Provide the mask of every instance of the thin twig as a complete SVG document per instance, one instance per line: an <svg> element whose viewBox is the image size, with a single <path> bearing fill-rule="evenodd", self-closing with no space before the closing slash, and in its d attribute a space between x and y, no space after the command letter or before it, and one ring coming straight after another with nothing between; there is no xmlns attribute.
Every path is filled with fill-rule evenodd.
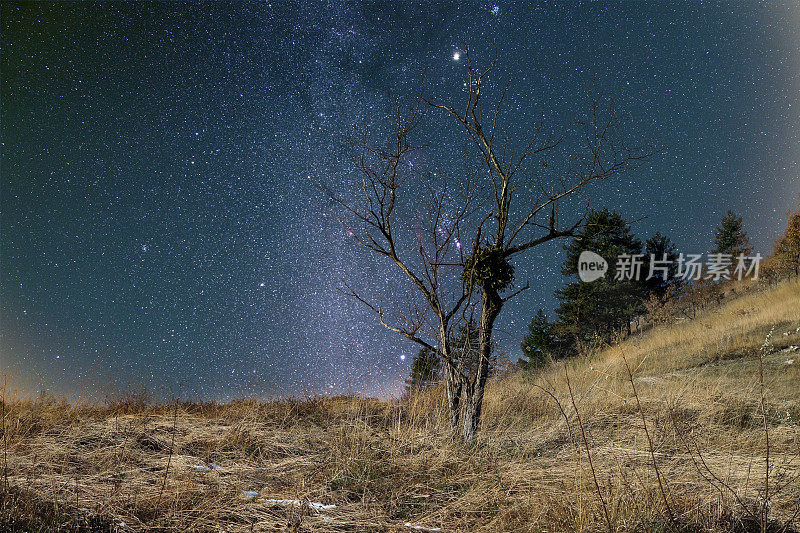
<svg viewBox="0 0 800 533"><path fill-rule="evenodd" d="M674 527L677 523L665 489L661 474L656 461L653 442L648 430L646 420L635 385L631 369L625 356L624 351L620 345L619 349L623 359L628 376L629 381L632 387L638 410L642 421L645 434L648 442L648 446L652 464L654 470L656 475L661 495L671 523Z"/></svg>
<svg viewBox="0 0 800 533"><path fill-rule="evenodd" d="M177 399L175 399L173 421L171 442L169 452L168 461L161 487L157 501L156 508L158 508L162 497L168 475L174 448L177 419L177 415L178 405Z"/></svg>
<svg viewBox="0 0 800 533"><path fill-rule="evenodd" d="M586 433L574 396L571 386L566 364L565 362L564 367L566 381L572 405L575 410L581 432L582 439L588 459L595 487L603 509L609 532L613 531L612 525L605 500L602 495L602 492L598 482L590 450Z"/></svg>
<svg viewBox="0 0 800 533"><path fill-rule="evenodd" d="M765 354L771 345L771 340L775 327L773 326L765 339L759 352L759 375L760 397L760 403L763 419L763 425L765 437L765 462L764 485L764 493L761 506L760 519L760 527L762 533L766 533L768 524L769 502L770 453L769 429L765 396L765 392L763 362Z"/></svg>

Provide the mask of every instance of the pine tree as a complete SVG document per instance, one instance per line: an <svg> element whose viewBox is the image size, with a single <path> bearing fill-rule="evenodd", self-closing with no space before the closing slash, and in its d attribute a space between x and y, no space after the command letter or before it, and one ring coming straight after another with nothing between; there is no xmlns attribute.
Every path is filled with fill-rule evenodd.
<svg viewBox="0 0 800 533"><path fill-rule="evenodd" d="M609 265L609 270L604 277L589 283L575 281L556 291L556 296L562 301L557 310L557 331L563 336L569 336L581 342L596 336L607 338L629 326L631 318L644 312L642 282L635 280L614 280L617 257L622 254L636 255L642 252L642 243L632 233L628 225L618 213L605 209L587 214L587 223L579 234L565 245L566 257L562 270L565 276L577 276L579 254L585 250L593 251L603 257ZM643 264L640 280L646 277Z"/></svg>
<svg viewBox="0 0 800 533"><path fill-rule="evenodd" d="M752 252L752 248L750 244L749 238L743 228L742 218L736 216L730 209L719 225L715 230L714 247L712 254L730 254L734 259L741 254L747 256Z"/></svg>
<svg viewBox="0 0 800 533"><path fill-rule="evenodd" d="M415 392L423 389L433 384L438 380L441 367L441 363L437 354L433 351L427 348L422 348L413 359L410 377L406 382L406 392Z"/></svg>
<svg viewBox="0 0 800 533"><path fill-rule="evenodd" d="M658 232L645 242L645 272L643 273L645 298L654 297L660 300L664 299L668 294L675 294L682 284L682 279L677 276L678 261L679 255L675 246L669 238ZM655 259L654 267L667 266L666 280L663 271L654 269L653 278L647 279L651 269L651 259ZM658 263L666 258L667 264Z"/></svg>
<svg viewBox="0 0 800 533"><path fill-rule="evenodd" d="M552 354L556 346L557 340L553 330L553 325L549 323L545 314L541 308L532 319L528 327L529 332L524 338L521 344L523 355L519 362L521 368L527 370L542 366Z"/></svg>

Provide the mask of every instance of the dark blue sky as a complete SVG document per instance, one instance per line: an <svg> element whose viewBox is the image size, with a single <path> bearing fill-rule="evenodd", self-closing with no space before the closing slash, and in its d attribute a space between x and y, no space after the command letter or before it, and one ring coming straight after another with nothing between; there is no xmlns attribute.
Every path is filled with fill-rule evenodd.
<svg viewBox="0 0 800 533"><path fill-rule="evenodd" d="M510 80L511 127L525 134L543 111L556 131L580 110L588 83L616 93L633 119L631 134L673 147L665 155L599 191L594 205L612 207L631 220L647 217L633 227L641 238L661 230L689 254L708 250L714 226L729 208L741 214L757 251L769 252L800 189L800 9L797 5L596 3L573 7L543 3L203 3L22 4L3 2L1 9L2 127L1 193L2 367L31 390L100 391L136 386L214 397L355 392L381 396L395 391L407 374L414 347L383 330L369 312L340 294L341 278L362 281L366 289L400 293L402 286L389 266L358 251L313 183L343 183L354 176L342 138L350 126L366 118L379 123L392 96L410 94L425 69L427 91L444 101L458 101L464 62L453 59L465 43L485 58L494 42L500 59L493 81ZM529 254L517 263L517 278L534 287L505 308L499 323L503 345L514 358L528 321L537 308L553 309L561 257L557 244ZM429 167L452 172L460 165L459 147L434 146L425 158Z"/></svg>

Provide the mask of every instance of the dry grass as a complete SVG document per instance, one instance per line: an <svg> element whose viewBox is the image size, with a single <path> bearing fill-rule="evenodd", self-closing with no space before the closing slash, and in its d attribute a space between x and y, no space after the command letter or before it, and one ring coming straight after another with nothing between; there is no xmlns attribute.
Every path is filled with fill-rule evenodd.
<svg viewBox="0 0 800 533"><path fill-rule="evenodd" d="M535 375L518 374L492 384L488 390L479 444L463 450L446 435L440 390L429 391L400 404L355 398L326 398L266 403L243 401L226 404L155 406L133 401L103 407L70 405L50 399L6 401L4 415L8 488L3 490L0 529L38 530L285 531L413 531L407 524L446 531L721 531L796 530L800 495L800 352L780 351L800 342L800 283L796 281L767 290L751 290L701 314L696 320L660 327L588 358L554 365ZM759 524L759 510L763 508L766 436L770 452L768 523ZM329 510L258 498L334 504ZM765 403L762 411L758 353L763 353ZM773 345L760 352L765 336L774 327ZM243 491L258 491L257 499L246 497Z"/></svg>

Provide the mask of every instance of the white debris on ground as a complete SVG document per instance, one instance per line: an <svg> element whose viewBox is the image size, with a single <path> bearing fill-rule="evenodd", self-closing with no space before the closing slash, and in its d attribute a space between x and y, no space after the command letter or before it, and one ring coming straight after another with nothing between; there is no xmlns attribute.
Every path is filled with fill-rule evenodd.
<svg viewBox="0 0 800 533"><path fill-rule="evenodd" d="M310 509L318 511L334 509L336 508L336 504L325 504L318 502L307 502L299 500L287 499L258 498L259 493L255 491L243 491L242 496L249 499L257 499L258 502L281 505L287 505L301 507L307 504Z"/></svg>
<svg viewBox="0 0 800 533"><path fill-rule="evenodd" d="M794 364L795 360L793 359L788 359L790 360L786 360L785 363L786 365L790 365Z"/></svg>
<svg viewBox="0 0 800 533"><path fill-rule="evenodd" d="M189 468L198 472L207 473L213 470L217 471L222 473L223 469L222 467L213 463L208 463L207 465L203 464L193 465L188 465L188 469Z"/></svg>
<svg viewBox="0 0 800 533"><path fill-rule="evenodd" d="M784 353L790 352L794 352L799 350L800 348L800 346L794 345L790 346L780 351Z"/></svg>
<svg viewBox="0 0 800 533"><path fill-rule="evenodd" d="M428 528L423 526L415 525L414 525L408 522L407 521L404 525L409 528L414 530L430 532L434 532L441 531L441 528Z"/></svg>
<svg viewBox="0 0 800 533"><path fill-rule="evenodd" d="M303 506L307 504L309 508L318 511L334 509L336 508L336 504L325 504L318 502L306 502L298 500L277 499L259 498L259 502L282 505Z"/></svg>

